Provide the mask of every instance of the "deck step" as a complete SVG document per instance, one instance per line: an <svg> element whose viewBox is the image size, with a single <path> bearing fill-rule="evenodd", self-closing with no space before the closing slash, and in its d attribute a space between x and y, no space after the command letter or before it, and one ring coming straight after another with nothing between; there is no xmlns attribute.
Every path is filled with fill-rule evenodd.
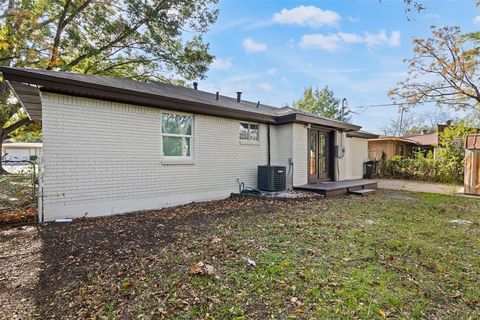
<svg viewBox="0 0 480 320"><path fill-rule="evenodd" d="M363 196L367 196L368 195L373 194L377 191L374 189L361 189L357 190L350 190L349 193L351 194Z"/></svg>

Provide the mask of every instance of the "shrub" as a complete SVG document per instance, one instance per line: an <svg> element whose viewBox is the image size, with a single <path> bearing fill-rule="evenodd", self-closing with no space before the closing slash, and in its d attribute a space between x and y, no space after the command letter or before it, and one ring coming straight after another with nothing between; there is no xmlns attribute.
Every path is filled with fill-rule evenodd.
<svg viewBox="0 0 480 320"><path fill-rule="evenodd" d="M380 161L378 175L383 178L397 178L410 180L436 182L452 184L463 184L463 173L464 167L463 162L463 158L456 157L452 158L443 156L443 151L440 150L434 159L433 154L431 151L425 156L420 152L416 153L413 158L402 158L398 156L393 157L391 160L384 160Z"/></svg>
<svg viewBox="0 0 480 320"><path fill-rule="evenodd" d="M396 156L388 161L383 153L382 158L379 164L378 169L378 176L384 178L398 178L410 180L425 181L453 184L462 184L464 177L464 142L467 135L476 131L468 126L463 122L458 122L453 126L447 127L439 135L439 145L436 147L435 158L432 152L428 152L426 156L420 152L416 153L412 158L403 158Z"/></svg>

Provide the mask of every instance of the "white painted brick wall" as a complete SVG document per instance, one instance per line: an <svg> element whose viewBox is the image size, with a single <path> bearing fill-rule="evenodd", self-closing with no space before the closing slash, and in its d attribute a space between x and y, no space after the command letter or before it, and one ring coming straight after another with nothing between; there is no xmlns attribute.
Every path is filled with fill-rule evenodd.
<svg viewBox="0 0 480 320"><path fill-rule="evenodd" d="M58 218L105 215L158 208L191 202L225 198L232 192L238 192L237 178L249 187L257 187L257 166L267 164L267 125L260 125L260 141L258 145L241 144L238 137L240 121L194 114L193 161L181 162L166 161L161 155L161 110L118 103L46 93L42 93L43 119L43 212L47 221ZM298 185L307 183L307 128L301 124L288 124L279 126L271 126L271 161L273 165L282 165L289 169L288 159L292 157L294 164L293 184ZM340 179L360 178L360 167L368 155L366 139L348 139L340 132L336 137L349 146L344 158L340 160ZM292 187L291 169L287 180L287 186Z"/></svg>
<svg viewBox="0 0 480 320"><path fill-rule="evenodd" d="M292 180L291 175L291 169L289 166L288 159L291 158L293 159L293 124L286 124L279 126L271 126L271 149L272 153L271 164L273 165L282 166L286 167L287 171L287 175L286 179L287 184L287 188L291 189L291 184Z"/></svg>
<svg viewBox="0 0 480 320"><path fill-rule="evenodd" d="M348 158L350 162L350 166L349 175L346 179L359 179L363 178L364 170L364 162L368 161L368 140L360 138L347 138L350 142L350 146L349 151Z"/></svg>
<svg viewBox="0 0 480 320"><path fill-rule="evenodd" d="M307 150L308 148L307 143L307 137L308 131L304 124L293 123L293 150L294 172L294 176L293 181L294 185L302 185L308 183Z"/></svg>
<svg viewBox="0 0 480 320"><path fill-rule="evenodd" d="M292 187L292 170L293 172L293 185L302 185L307 183L307 128L302 124L295 124L291 123L275 127L275 140L272 140L272 165L277 165L286 166L288 175L287 178L287 186L290 190ZM289 166L288 159L291 158L293 162L293 168Z"/></svg>
<svg viewBox="0 0 480 320"><path fill-rule="evenodd" d="M338 143L345 148L345 152L344 157L340 159L336 159L339 166L339 173L338 180L363 179L363 170L364 162L368 160L368 140L360 138L351 138L346 136L346 133L336 133L337 144ZM335 173L338 175L338 172Z"/></svg>
<svg viewBox="0 0 480 320"><path fill-rule="evenodd" d="M42 93L44 152L43 156L44 212L46 220L67 217L94 216L157 208L191 202L225 198L232 192L238 192L237 178L248 186L256 188L257 166L267 164L267 148L266 125L260 125L260 145L241 145L238 138L240 121L229 119L199 115L194 115L193 162L165 164L161 156L161 111L157 109L47 93ZM288 166L288 158L292 156L292 124L278 127L271 126L272 162Z"/></svg>

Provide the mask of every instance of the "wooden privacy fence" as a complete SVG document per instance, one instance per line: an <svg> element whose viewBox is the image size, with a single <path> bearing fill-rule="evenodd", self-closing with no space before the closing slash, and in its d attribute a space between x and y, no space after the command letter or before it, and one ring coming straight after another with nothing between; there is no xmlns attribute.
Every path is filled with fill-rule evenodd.
<svg viewBox="0 0 480 320"><path fill-rule="evenodd" d="M480 195L480 134L471 134L467 136L465 144L465 165L464 188L465 188L464 192L465 194Z"/></svg>

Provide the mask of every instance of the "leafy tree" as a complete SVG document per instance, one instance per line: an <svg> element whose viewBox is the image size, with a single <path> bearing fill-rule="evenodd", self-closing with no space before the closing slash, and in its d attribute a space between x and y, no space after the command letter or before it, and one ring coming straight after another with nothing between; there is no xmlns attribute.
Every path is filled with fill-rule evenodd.
<svg viewBox="0 0 480 320"><path fill-rule="evenodd" d="M294 108L309 112L329 118L341 121L349 121L351 117L350 115L351 111L347 108L342 108L341 104L341 100L335 97L333 91L326 86L322 89L316 88L315 90L310 86L305 89L302 98L292 103Z"/></svg>
<svg viewBox="0 0 480 320"><path fill-rule="evenodd" d="M471 125L463 121L459 121L450 126L446 127L443 131L439 133L439 142L438 146L441 153L442 157L449 159L460 159L456 162L464 164L463 162L465 151L464 146L467 135L475 133L476 129L472 128Z"/></svg>
<svg viewBox="0 0 480 320"><path fill-rule="evenodd" d="M465 155L464 143L467 135L476 132L470 125L462 121L458 121L452 126L445 128L439 135L439 142L438 147L436 150L436 159L439 165L438 168L438 175L445 176L458 177L459 182L463 180L464 171L465 165L464 161Z"/></svg>
<svg viewBox="0 0 480 320"><path fill-rule="evenodd" d="M41 121L35 120L36 121L31 121L27 124L19 128L14 131L9 135L14 141L19 142L42 142L42 125ZM6 123L7 128L11 124L17 122L22 119L29 117L23 112L19 112Z"/></svg>
<svg viewBox="0 0 480 320"><path fill-rule="evenodd" d="M385 177L417 180L459 184L463 183L464 167L464 143L467 135L476 131L469 122L461 121L457 121L451 126L444 129L439 135L439 143L435 150L435 155L430 151L425 156L423 152L417 152L414 157L408 158L394 157L390 160L382 159L380 166L380 176Z"/></svg>
<svg viewBox="0 0 480 320"><path fill-rule="evenodd" d="M414 39L413 58L407 60L409 67L409 77L404 81L399 83L397 88L390 91L390 95L394 101L414 106L429 102L434 102L440 106L449 106L459 110L466 110L473 111L477 115L480 108L480 84L479 61L480 47L472 36L463 36L459 27L444 27L442 28L434 28L432 36L426 39Z"/></svg>
<svg viewBox="0 0 480 320"><path fill-rule="evenodd" d="M204 77L213 56L208 53L209 45L203 42L202 36L217 19L218 10L212 6L219 0L126 0L120 1L100 0L0 0L0 64L4 66L26 67L51 70L74 71L89 74L131 78L141 80L168 80L173 76L189 80ZM10 93L4 81L0 80L0 144L13 132L29 122L28 118L18 117L20 105L12 101ZM17 115L17 122L11 121Z"/></svg>

